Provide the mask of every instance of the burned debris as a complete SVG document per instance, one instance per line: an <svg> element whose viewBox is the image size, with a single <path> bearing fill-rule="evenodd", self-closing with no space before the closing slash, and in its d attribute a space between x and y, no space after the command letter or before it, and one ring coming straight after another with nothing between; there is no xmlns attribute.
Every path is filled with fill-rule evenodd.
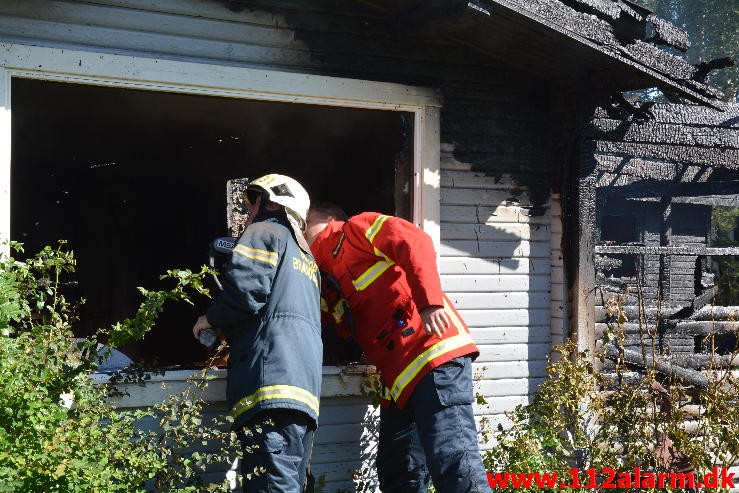
<svg viewBox="0 0 739 493"><path fill-rule="evenodd" d="M622 358L633 367L656 366L657 370L676 377L684 376L695 386L699 386L696 370L735 366L736 334L739 329L739 292L736 288L736 258L739 254L739 243L733 233L739 222L739 108L734 105L721 112L698 106L657 104L652 107L652 118L647 122L632 113L615 120L604 108L597 111L590 130L596 151L594 168L596 213L592 226L596 238L595 257L596 279L596 333L604 333L613 322L603 310L609 299L618 298L624 311ZM645 361L641 356L645 345L655 348L657 361ZM615 355L608 353L604 370L614 369Z"/></svg>

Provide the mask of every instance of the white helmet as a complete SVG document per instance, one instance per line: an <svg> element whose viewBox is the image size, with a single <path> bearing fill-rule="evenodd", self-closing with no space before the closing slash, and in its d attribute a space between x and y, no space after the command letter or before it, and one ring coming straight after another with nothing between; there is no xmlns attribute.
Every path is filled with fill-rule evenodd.
<svg viewBox="0 0 739 493"><path fill-rule="evenodd" d="M254 189L265 192L269 201L284 206L287 214L288 221L298 244L303 251L310 254L310 248L305 239L303 233L306 227L306 218L310 203L309 195L299 182L287 176L278 174L269 174L253 180L247 186L247 190Z"/></svg>
<svg viewBox="0 0 739 493"><path fill-rule="evenodd" d="M252 189L257 188L266 192L268 200L277 204L284 206L289 215L298 220L301 231L305 228L307 213L310 205L310 201L308 193L299 182L292 178L281 174L269 174L250 181L246 189Z"/></svg>

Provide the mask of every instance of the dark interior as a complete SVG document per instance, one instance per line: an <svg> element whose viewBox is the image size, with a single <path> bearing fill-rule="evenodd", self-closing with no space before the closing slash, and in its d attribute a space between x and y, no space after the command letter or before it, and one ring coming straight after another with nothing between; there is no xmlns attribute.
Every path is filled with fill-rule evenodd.
<svg viewBox="0 0 739 493"><path fill-rule="evenodd" d="M210 239L226 234L226 180L239 177L257 177L273 171L298 178L315 201L331 201L343 206L350 215L368 209L392 214L409 210L410 195L396 193L396 182L410 180L409 149L412 119L407 113L176 94L20 79L12 79L12 163L11 236L31 252L64 238L79 260L73 295L86 299L76 331L81 337L134 313L141 299L137 285L156 290L166 287L157 277L171 267L197 269L206 262ZM204 360L205 350L190 335L195 318L207 308L208 299L197 299L195 305L171 306L143 342L123 349L129 357L168 366Z"/></svg>

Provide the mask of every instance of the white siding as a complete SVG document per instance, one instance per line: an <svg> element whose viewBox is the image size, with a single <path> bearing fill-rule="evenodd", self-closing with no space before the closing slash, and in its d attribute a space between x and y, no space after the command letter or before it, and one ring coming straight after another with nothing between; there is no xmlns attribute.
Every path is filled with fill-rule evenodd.
<svg viewBox="0 0 739 493"><path fill-rule="evenodd" d="M480 356L474 364L476 392L484 397L486 404L475 405L478 427L483 419L488 430L494 429L498 423L507 424L504 413L519 404L528 404L534 391L545 376L546 360L552 345L552 308L561 304L559 299L553 301L552 286L561 287L561 254L552 250L558 236L551 231L555 228L560 231L559 209L551 206L557 201L551 200L543 214L529 215L531 203L527 189L517 184L515 179L474 172L470 166L455 159L453 144L442 144L442 183L440 268L443 287L469 326L480 350ZM484 449L492 444L480 444Z"/></svg>
<svg viewBox="0 0 739 493"><path fill-rule="evenodd" d="M370 404L370 399L363 394L362 383L371 367L356 367L346 370L333 367L324 367L319 422L312 458L312 471L317 481L321 481L327 492L345 489L353 492L355 483L351 478L356 477L356 485L368 488L360 491L378 491L374 463L378 432L377 424L379 410ZM178 393L188 388L187 378L193 375L193 371L170 371L162 375L152 375L145 385L125 384L116 386L129 394L116 400L119 408L136 408L149 406L162 401L166 395ZM221 369L210 372L214 379L210 381L204 398L212 403L204 413L204 422L229 412L225 403L226 371ZM228 474L228 470L238 470L238 464L211 464L202 477L209 481L222 481ZM139 423L142 428L151 428L157 425L152 420ZM208 447L193 447L203 451L217 449L218 444L209 444ZM97 373L94 378L101 383L107 381L107 376ZM161 385L166 384L166 391Z"/></svg>

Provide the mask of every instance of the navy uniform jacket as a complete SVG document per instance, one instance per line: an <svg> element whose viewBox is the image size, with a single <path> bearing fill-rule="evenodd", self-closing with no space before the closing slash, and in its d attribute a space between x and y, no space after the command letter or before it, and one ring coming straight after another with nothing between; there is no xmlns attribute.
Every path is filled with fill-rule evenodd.
<svg viewBox="0 0 739 493"><path fill-rule="evenodd" d="M241 428L255 413L269 409L291 409L303 411L317 422L322 371L322 349L320 319L319 273L313 258L299 248L289 228L278 219L272 218L251 224L237 242L224 274L224 292L212 304L207 313L207 319L213 326L223 328L230 346L227 398L234 420L233 429Z"/></svg>

